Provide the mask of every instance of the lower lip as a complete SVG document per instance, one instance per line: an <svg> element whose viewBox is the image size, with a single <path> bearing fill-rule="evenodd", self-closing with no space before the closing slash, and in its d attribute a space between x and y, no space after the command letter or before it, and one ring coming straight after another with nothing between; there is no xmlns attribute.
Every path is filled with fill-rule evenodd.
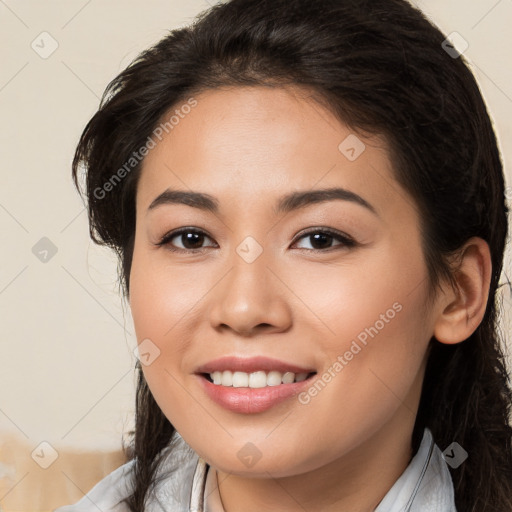
<svg viewBox="0 0 512 512"><path fill-rule="evenodd" d="M309 386L313 380L316 374L314 374L304 381L261 388L235 387L230 387L214 384L201 375L197 375L206 393L214 402L231 411L239 413L250 414L262 412L300 393L303 388Z"/></svg>

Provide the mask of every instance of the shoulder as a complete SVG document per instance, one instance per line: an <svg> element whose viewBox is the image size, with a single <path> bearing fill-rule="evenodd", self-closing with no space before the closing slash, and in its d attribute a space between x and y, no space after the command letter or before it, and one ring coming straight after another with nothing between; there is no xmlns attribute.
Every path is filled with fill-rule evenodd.
<svg viewBox="0 0 512 512"><path fill-rule="evenodd" d="M162 452L162 458L155 477L155 488L149 501L146 510L150 512L154 510L179 512L188 510L194 475L198 463L199 457L188 445L176 431L173 440ZM130 512L129 507L122 501L132 493L132 476L136 460L132 460L112 472L99 482L81 499L74 504L57 508L53 512L103 512Z"/></svg>
<svg viewBox="0 0 512 512"><path fill-rule="evenodd" d="M105 512L129 512L129 508L124 504L120 502L129 495L131 489L130 478L135 461L132 460L118 468L104 478L99 482L81 499L73 505L69 505L57 508L53 512L89 512L101 510Z"/></svg>

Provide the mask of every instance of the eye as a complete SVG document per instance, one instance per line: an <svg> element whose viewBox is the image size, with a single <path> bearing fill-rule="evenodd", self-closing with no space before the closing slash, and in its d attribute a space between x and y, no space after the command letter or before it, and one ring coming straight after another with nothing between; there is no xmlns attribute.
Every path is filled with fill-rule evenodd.
<svg viewBox="0 0 512 512"><path fill-rule="evenodd" d="M205 239L210 239L203 231L192 228L184 227L166 234L161 239L156 245L161 246L166 246L167 249L178 252L180 251L199 252L203 249L202 245ZM182 247L178 246L178 247L171 241L175 239L182 242Z"/></svg>
<svg viewBox="0 0 512 512"><path fill-rule="evenodd" d="M356 245L356 243L353 239L346 235L328 228L316 228L301 235L298 240L306 239L310 239L313 245L312 249L306 248L306 250L319 250L325 252L325 249L331 249L337 247L343 248L344 247L352 247ZM340 242L332 247L331 243L336 240ZM300 248L304 250L304 247Z"/></svg>
<svg viewBox="0 0 512 512"><path fill-rule="evenodd" d="M205 232L197 229L184 227L166 234L157 242L156 246L164 246L169 250L175 252L200 252L205 248L203 245L205 239L210 239ZM346 235L328 228L314 228L303 234L296 240L310 239L314 247L310 248L298 247L302 249L326 252L327 249L352 247L357 244L353 239ZM174 238L181 243L181 247L174 242ZM340 243L333 245L331 244L336 241ZM292 245L297 245L297 241ZM210 245L210 247L215 247L215 245Z"/></svg>

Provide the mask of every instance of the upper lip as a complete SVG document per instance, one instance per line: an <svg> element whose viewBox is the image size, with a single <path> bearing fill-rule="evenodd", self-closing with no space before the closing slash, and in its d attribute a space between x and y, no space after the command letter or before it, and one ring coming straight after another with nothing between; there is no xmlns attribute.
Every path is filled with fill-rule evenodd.
<svg viewBox="0 0 512 512"><path fill-rule="evenodd" d="M196 369L196 373L212 373L216 371L224 371L228 370L235 371L239 371L249 373L259 371L277 371L281 373L291 372L294 373L308 373L315 372L315 369L303 367L275 359L263 356L259 356L247 358L243 358L235 356L226 356L210 361L205 364L200 366Z"/></svg>

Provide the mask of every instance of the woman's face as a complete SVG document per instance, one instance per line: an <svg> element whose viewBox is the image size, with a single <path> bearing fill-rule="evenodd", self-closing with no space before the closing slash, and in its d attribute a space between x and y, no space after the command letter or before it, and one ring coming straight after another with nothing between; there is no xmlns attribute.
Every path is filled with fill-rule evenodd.
<svg viewBox="0 0 512 512"><path fill-rule="evenodd" d="M324 466L351 454L356 448L383 441L396 431L410 436L420 394L428 343L433 333L434 310L427 308L428 274L421 249L419 220L414 201L395 180L384 140L357 136L299 88L248 87L209 91L196 96L193 109L177 107L180 117L145 158L138 187L135 247L130 275L130 299L138 342L141 343L143 371L159 407L189 445L216 468L236 474L291 476ZM244 360L261 356L282 362L273 367L267 360L247 366L230 360L216 374L216 381L229 384L229 371L246 370L236 375L234 386L210 383L199 368L226 355ZM177 192L206 194L212 202L203 207L198 200L170 193ZM291 373L317 373L297 383L286 383ZM284 384L277 385L288 365L299 368L289 373ZM315 196L322 189L341 189L331 195ZM165 237L168 233L187 227L185 233ZM250 389L244 373L258 373L250 378ZM300 199L283 199L297 193Z"/></svg>

